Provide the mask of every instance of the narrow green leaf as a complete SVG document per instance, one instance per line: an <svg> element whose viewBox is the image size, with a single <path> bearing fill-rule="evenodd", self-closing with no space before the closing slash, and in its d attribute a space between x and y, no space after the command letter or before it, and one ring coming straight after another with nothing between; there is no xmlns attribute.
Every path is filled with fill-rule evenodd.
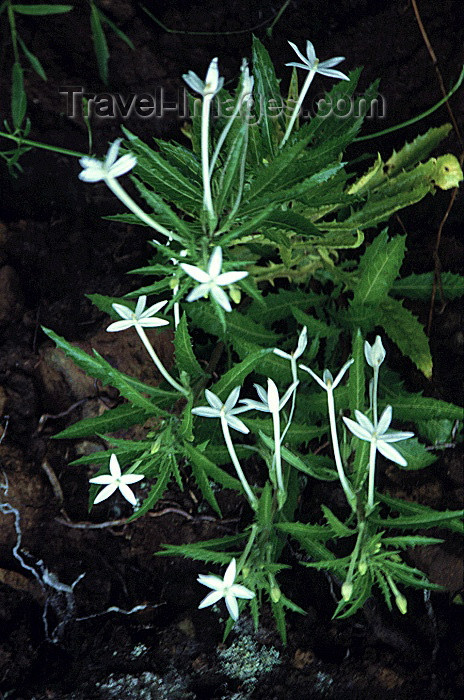
<svg viewBox="0 0 464 700"><path fill-rule="evenodd" d="M16 12L25 15L34 15L39 16L57 14L66 13L73 9L73 5L57 4L59 5L44 4L36 5L14 4L11 8Z"/></svg>
<svg viewBox="0 0 464 700"><path fill-rule="evenodd" d="M222 513L218 504L212 488L209 482L208 475L204 468L205 460L199 459L197 454L192 450L191 452L186 446L186 450L191 458L190 461L190 466L195 480L204 498L215 512L222 518Z"/></svg>
<svg viewBox="0 0 464 700"><path fill-rule="evenodd" d="M22 39L18 35L18 41L25 55L29 61L33 68L36 73L45 81L47 80L46 74L41 64L39 59L33 53L29 51L27 47L24 43Z"/></svg>
<svg viewBox="0 0 464 700"><path fill-rule="evenodd" d="M351 414L356 410L364 411L365 403L365 369L364 346L364 341L359 328L354 335L352 347L352 357L354 361L350 368L349 373L348 385L349 403Z"/></svg>
<svg viewBox="0 0 464 700"><path fill-rule="evenodd" d="M340 335L340 329L333 326L329 326L324 322L302 311L301 309L292 307L291 312L299 324L308 328L308 334L310 338L313 337L318 336L322 338L333 337Z"/></svg>
<svg viewBox="0 0 464 700"><path fill-rule="evenodd" d="M100 13L94 2L91 2L91 12L90 19L92 36L98 67L100 77L105 86L108 82L108 70L109 50L103 28L101 22Z"/></svg>
<svg viewBox="0 0 464 700"><path fill-rule="evenodd" d="M26 113L27 103L27 99L24 87L23 70L20 64L15 60L12 70L12 82L11 105L11 110L13 126L16 130L20 128Z"/></svg>
<svg viewBox="0 0 464 700"><path fill-rule="evenodd" d="M100 17L102 21L110 27L114 33L134 51L135 51L135 46L131 40L123 31L119 29L117 25L113 22L100 10L99 11Z"/></svg>
<svg viewBox="0 0 464 700"><path fill-rule="evenodd" d="M260 41L254 35L252 48L253 60L253 73L255 80L255 101L261 111L259 128L261 133L262 142L266 150L266 156L271 156L276 152L278 143L283 133L283 116L275 117L271 110L277 107L280 112L283 102L273 64L266 49Z"/></svg>

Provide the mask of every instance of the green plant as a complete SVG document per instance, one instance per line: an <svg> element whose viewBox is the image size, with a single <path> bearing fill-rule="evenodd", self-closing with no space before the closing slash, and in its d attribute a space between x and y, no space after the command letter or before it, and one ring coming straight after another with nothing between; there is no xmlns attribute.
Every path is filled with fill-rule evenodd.
<svg viewBox="0 0 464 700"><path fill-rule="evenodd" d="M269 601L281 636L285 640L285 611L305 612L285 595L277 579L285 566L280 557L289 536L299 542L305 553L304 565L331 571L342 588L336 616L353 615L378 586L389 608L393 597L400 612L407 612L402 586L438 589L401 558L401 550L442 540L407 532L438 526L462 531L461 511L438 511L378 493L375 488L377 451L403 468L422 469L437 459L411 432L388 431L393 415L430 440L437 418L450 429L463 416L460 407L406 391L399 376L384 364L385 352L379 335L372 346L363 339L380 328L427 377L431 376L432 360L426 335L417 318L403 305L403 299L432 289L432 275L399 278L406 242L404 236L389 237L386 229L371 238L361 253L367 231L385 222L395 212L435 191L458 186L463 174L455 156L428 157L452 127L432 128L383 162L380 156L361 178L344 152L358 135L365 114L376 95L376 83L361 97L354 95L360 71L352 71L349 77L331 69L341 57L320 64L309 41L303 68L344 80L331 89L315 117L299 127L294 113L300 102L295 64L289 94L283 99L272 63L262 43L253 40L253 77L245 60L234 96L224 89L216 58L211 62L204 82L192 72L183 77L200 98L190 100L193 114L190 136L192 147L156 140L157 151L126 130L127 148L119 158L120 140L112 145L105 160L81 158L83 181L104 181L131 212L110 219L148 226L162 239L153 239L154 256L148 265L133 272L150 277L149 283L121 300L92 294L91 300L114 319L107 331L137 333L166 385L154 387L119 372L97 353L89 355L46 328L45 333L86 372L119 390L128 403L69 427L55 437L68 439L104 433L111 448L111 476L97 476L91 482L109 484L98 500L119 488L132 505L135 499L126 485L143 476L153 482L150 493L129 519L138 518L152 508L173 478L182 489L182 472L189 469L206 503L221 516L212 482L245 496L250 508L242 528L231 536L179 546L165 545L161 556L181 555L227 568L224 578L201 575L199 581L213 589L201 607L224 598L231 616L226 626L227 633L244 604L249 604L256 627L263 600ZM321 523L295 523L296 508L308 478L341 485L346 502L337 514L321 503ZM145 330L168 324L172 309L174 322L174 366L169 372L158 358ZM154 417L157 425L140 441L112 438L111 433ZM463 278L448 273L443 279L443 293L451 297L463 292ZM128 173L150 214L131 198L118 179ZM107 450L77 459L74 464L95 464L106 471ZM345 119L326 108L342 99L350 100L353 110ZM316 440L331 438L332 453L314 453ZM321 379L311 367L343 366L335 379L326 368ZM147 295L169 295L145 310ZM366 400L365 361L373 374ZM339 554L345 537L351 545L351 555ZM242 391L249 397L254 380L257 398L239 399ZM89 503L95 502L96 488L92 486ZM347 411L358 420L339 418ZM123 477L117 464L129 469Z"/></svg>
<svg viewBox="0 0 464 700"><path fill-rule="evenodd" d="M13 58L11 86L11 124L4 119L5 133L0 135L15 140L17 145L14 149L0 151L0 155L5 161L9 170L13 173L14 169L21 170L19 160L22 155L30 149L30 144L26 141L31 127L30 119L27 115L27 97L24 85L24 57L29 66L42 80L47 81L47 75L38 56L29 49L21 37L17 25L17 16L45 17L70 12L74 6L70 4L49 4L45 3L31 4L16 3L12 0L5 0L0 5L0 16L5 13L8 21ZM135 47L128 36L117 27L102 11L94 0L88 0L90 7L90 21L91 33L100 77L103 83L108 84L108 71L109 51L103 26L106 25L123 41L134 51ZM86 125L89 129L88 112ZM89 141L91 146L91 134L89 130Z"/></svg>

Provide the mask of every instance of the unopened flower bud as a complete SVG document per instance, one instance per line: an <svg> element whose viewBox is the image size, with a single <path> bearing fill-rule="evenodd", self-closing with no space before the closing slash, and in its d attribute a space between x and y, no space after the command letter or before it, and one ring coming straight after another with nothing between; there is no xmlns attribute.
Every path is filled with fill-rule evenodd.
<svg viewBox="0 0 464 700"><path fill-rule="evenodd" d="M399 592L397 596L396 594L395 601L397 606L399 610L402 614L406 614L407 610L407 599L401 594Z"/></svg>
<svg viewBox="0 0 464 700"><path fill-rule="evenodd" d="M342 596L344 601L347 602L349 601L352 595L353 590L353 586L351 582L349 582L345 581L342 586L341 590Z"/></svg>
<svg viewBox="0 0 464 700"><path fill-rule="evenodd" d="M364 346L364 352L367 364L372 367L379 367L385 359L386 353L385 349L383 347L382 342L380 336L376 336L375 343L371 346L366 340Z"/></svg>

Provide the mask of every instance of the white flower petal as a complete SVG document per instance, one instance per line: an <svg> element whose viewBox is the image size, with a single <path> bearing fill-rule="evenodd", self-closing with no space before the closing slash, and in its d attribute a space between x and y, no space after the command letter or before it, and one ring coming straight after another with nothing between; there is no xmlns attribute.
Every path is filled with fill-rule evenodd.
<svg viewBox="0 0 464 700"><path fill-rule="evenodd" d="M90 479L89 480L90 483L102 485L103 484L109 484L114 482L114 478L110 475L108 474L104 474L106 475L102 475L94 477Z"/></svg>
<svg viewBox="0 0 464 700"><path fill-rule="evenodd" d="M245 424L239 419L234 416L229 414L225 416L225 420L230 427L244 434L248 434L249 430Z"/></svg>
<svg viewBox="0 0 464 700"><path fill-rule="evenodd" d="M248 276L248 272L244 271L229 271L231 272L226 272L219 275L215 278L215 282L217 285L224 286L232 284Z"/></svg>
<svg viewBox="0 0 464 700"><path fill-rule="evenodd" d="M385 457L390 460L402 466L407 466L407 462L397 449L388 444L383 440L377 440L377 448L380 453Z"/></svg>
<svg viewBox="0 0 464 700"><path fill-rule="evenodd" d="M350 359L343 365L332 384L332 389L335 389L341 381L346 372L353 363L355 359Z"/></svg>
<svg viewBox="0 0 464 700"><path fill-rule="evenodd" d="M307 344L307 327L305 326L301 332L299 336L297 348L294 354L293 353L293 358L296 360L303 354L306 348Z"/></svg>
<svg viewBox="0 0 464 700"><path fill-rule="evenodd" d="M221 415L219 410L209 407L197 407L192 409L192 414L204 417L211 418L220 418Z"/></svg>
<svg viewBox="0 0 464 700"><path fill-rule="evenodd" d="M331 68L337 65L341 62L345 60L345 57L343 57L337 56L339 57L335 57L331 58L319 63L318 69L318 73L320 68L322 68L326 69Z"/></svg>
<svg viewBox="0 0 464 700"><path fill-rule="evenodd" d="M121 320L123 321L118 321L114 322L107 327L107 332L116 332L125 330L135 325L135 321L129 320Z"/></svg>
<svg viewBox="0 0 464 700"><path fill-rule="evenodd" d="M164 301L159 302L151 306L143 312L140 316L140 318L147 318L154 315L160 311L168 302L168 300L164 300Z"/></svg>
<svg viewBox="0 0 464 700"><path fill-rule="evenodd" d="M210 287L209 283L207 284L201 284L190 292L186 299L187 302L192 302L209 295Z"/></svg>
<svg viewBox="0 0 464 700"><path fill-rule="evenodd" d="M130 153L127 153L118 160L110 169L108 173L110 177L116 178L121 176L125 174L134 168L137 164L137 160L135 156Z"/></svg>
<svg viewBox="0 0 464 700"><path fill-rule="evenodd" d="M224 409L226 413L227 413L234 408L238 400L240 393L240 386L236 386L230 393L224 404Z"/></svg>
<svg viewBox="0 0 464 700"><path fill-rule="evenodd" d="M386 433L382 434L381 438L383 442L390 443L396 442L414 437L414 433L409 431L395 431L397 432Z"/></svg>
<svg viewBox="0 0 464 700"><path fill-rule="evenodd" d="M222 591L224 587L223 580L219 577L215 575L208 575L200 574L197 579L199 583L217 591Z"/></svg>
<svg viewBox="0 0 464 700"><path fill-rule="evenodd" d="M223 403L219 397L211 391L207 389L205 389L205 396L207 400L210 405L211 406L216 409L221 410L223 406Z"/></svg>
<svg viewBox="0 0 464 700"><path fill-rule="evenodd" d="M314 46L309 40L307 40L306 45L306 49L307 59L312 68L313 67L316 60L316 55L315 51Z"/></svg>
<svg viewBox="0 0 464 700"><path fill-rule="evenodd" d="M273 353L285 359L292 360L292 355L281 350L277 348L274 348Z"/></svg>
<svg viewBox="0 0 464 700"><path fill-rule="evenodd" d="M121 471L117 456L113 453L110 458L109 469L111 474L114 479L118 479L121 475Z"/></svg>
<svg viewBox="0 0 464 700"><path fill-rule="evenodd" d="M238 606L236 599L233 595L227 594L225 597L226 606L231 617L235 621L237 621L239 615L239 611Z"/></svg>
<svg viewBox="0 0 464 700"><path fill-rule="evenodd" d="M301 60L307 69L308 67L309 69L308 63L308 59L302 54L294 42L288 41L289 44Z"/></svg>
<svg viewBox="0 0 464 700"><path fill-rule="evenodd" d="M118 303L114 303L113 302L112 307L123 319L132 319L133 315L133 313L132 309L124 305Z"/></svg>
<svg viewBox="0 0 464 700"><path fill-rule="evenodd" d="M213 591L207 595L201 602L198 607L198 610L214 604L220 600L223 596L223 591Z"/></svg>
<svg viewBox="0 0 464 700"><path fill-rule="evenodd" d="M116 483L113 482L100 491L94 501L94 505L99 503L108 498L116 491L118 487Z"/></svg>
<svg viewBox="0 0 464 700"><path fill-rule="evenodd" d="M275 383L272 379L268 378L267 402L271 413L279 413L279 403L280 399L279 394L277 387Z"/></svg>
<svg viewBox="0 0 464 700"><path fill-rule="evenodd" d="M169 325L169 321L164 319L156 318L142 318L141 320L137 321L137 325L146 328L153 328L166 325Z"/></svg>
<svg viewBox="0 0 464 700"><path fill-rule="evenodd" d="M197 267L187 263L180 263L180 267L191 277L197 281L201 283L206 283L210 282L210 275L203 270Z"/></svg>
<svg viewBox="0 0 464 700"><path fill-rule="evenodd" d="M234 584L234 585L230 587L229 592L236 597L246 599L251 599L255 597L255 593L249 589L242 585L238 584Z"/></svg>
<svg viewBox="0 0 464 700"><path fill-rule="evenodd" d="M222 249L220 246L216 246L213 251L208 264L208 273L211 279L215 279L220 274L222 265Z"/></svg>
<svg viewBox="0 0 464 700"><path fill-rule="evenodd" d="M336 79L345 80L349 81L350 79L349 77L340 71L336 70L326 69L318 69L317 72L325 76Z"/></svg>
<svg viewBox="0 0 464 700"><path fill-rule="evenodd" d="M356 419L360 426L364 429L371 435L375 432L374 426L370 420L363 413L356 409L355 410L355 415Z"/></svg>
<svg viewBox="0 0 464 700"><path fill-rule="evenodd" d="M89 168L80 172L78 176L81 181L88 182L97 182L102 180L106 177L106 173L101 167L99 168L95 167Z"/></svg>
<svg viewBox="0 0 464 700"><path fill-rule="evenodd" d="M145 309L147 297L146 295L143 295L138 298L136 305L135 312L134 312L137 319L138 319Z"/></svg>
<svg viewBox="0 0 464 700"><path fill-rule="evenodd" d="M218 304L227 312L231 312L232 310L229 300L226 294L222 288L215 285L213 285L210 290L213 297Z"/></svg>
<svg viewBox="0 0 464 700"><path fill-rule="evenodd" d="M371 433L363 428L357 423L349 418L343 417L343 421L351 432L357 437L362 440L370 442L372 437Z"/></svg>
<svg viewBox="0 0 464 700"><path fill-rule="evenodd" d="M106 169L109 169L115 162L117 158L120 146L122 139L118 137L111 145L107 153L104 164Z"/></svg>
<svg viewBox="0 0 464 700"><path fill-rule="evenodd" d="M303 370L309 373L314 380L325 390L327 390L327 387L325 383L308 367L304 365L300 364L299 367Z"/></svg>
<svg viewBox="0 0 464 700"><path fill-rule="evenodd" d="M234 557L229 564L224 575L223 582L224 580L224 587L229 587L233 585L236 575L236 561Z"/></svg>
<svg viewBox="0 0 464 700"><path fill-rule="evenodd" d="M134 506L136 506L137 502L136 498L134 494L128 486L124 483L120 483L119 485L119 489L124 498Z"/></svg>
<svg viewBox="0 0 464 700"><path fill-rule="evenodd" d="M389 404L382 413L377 425L377 433L380 437L389 427L392 419L392 408Z"/></svg>

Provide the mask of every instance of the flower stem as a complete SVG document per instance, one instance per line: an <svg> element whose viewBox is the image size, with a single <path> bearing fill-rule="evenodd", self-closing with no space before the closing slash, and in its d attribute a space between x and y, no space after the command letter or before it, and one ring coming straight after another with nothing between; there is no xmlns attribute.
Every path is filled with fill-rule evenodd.
<svg viewBox="0 0 464 700"><path fill-rule="evenodd" d="M221 424L225 441L231 458L243 488L253 509L256 510L258 505L258 501L247 481L242 469L234 448L227 422L224 416L221 414Z"/></svg>
<svg viewBox="0 0 464 700"><path fill-rule="evenodd" d="M209 130L210 108L213 95L208 94L204 96L202 106L201 136L202 169L204 196L204 206L207 211L211 229L215 219L215 215L212 201L210 175L209 160Z"/></svg>
<svg viewBox="0 0 464 700"><path fill-rule="evenodd" d="M355 495L350 486L346 478L344 471L340 453L336 424L335 410L335 406L332 387L327 387L327 394L329 418L334 456L339 477L343 489L349 504L354 511L356 507L356 502Z"/></svg>
<svg viewBox="0 0 464 700"><path fill-rule="evenodd" d="M164 227L156 222L138 206L122 187L114 177L106 177L105 180L106 184L119 200L142 221L155 230L171 239L174 237L172 233Z"/></svg>
<svg viewBox="0 0 464 700"><path fill-rule="evenodd" d="M288 125L284 136L281 142L279 147L282 148L288 139L291 133L296 120L307 92L314 77L317 71L316 72L317 65L314 69L309 71L294 109L290 120Z"/></svg>
<svg viewBox="0 0 464 700"><path fill-rule="evenodd" d="M375 478L376 456L377 448L376 441L372 440L370 443L369 466L368 500L367 509L367 513L369 513L373 510L374 506L374 498Z"/></svg>
<svg viewBox="0 0 464 700"><path fill-rule="evenodd" d="M281 495L279 499L279 506L282 507L285 496L285 489L283 481L281 455L281 442L280 419L279 411L272 411L272 415L274 435L274 448L276 471L276 479L278 490Z"/></svg>
<svg viewBox="0 0 464 700"><path fill-rule="evenodd" d="M354 568L358 559L364 532L365 522L361 521L359 524L358 534L354 549L351 556L350 563L346 579L342 587L342 596L347 603L351 597L353 588L352 583Z"/></svg>
<svg viewBox="0 0 464 700"><path fill-rule="evenodd" d="M173 388L181 393L185 396L189 396L187 389L174 380L164 367L159 359L148 338L142 326L136 323L135 328L142 342L154 363L159 371L165 379Z"/></svg>

